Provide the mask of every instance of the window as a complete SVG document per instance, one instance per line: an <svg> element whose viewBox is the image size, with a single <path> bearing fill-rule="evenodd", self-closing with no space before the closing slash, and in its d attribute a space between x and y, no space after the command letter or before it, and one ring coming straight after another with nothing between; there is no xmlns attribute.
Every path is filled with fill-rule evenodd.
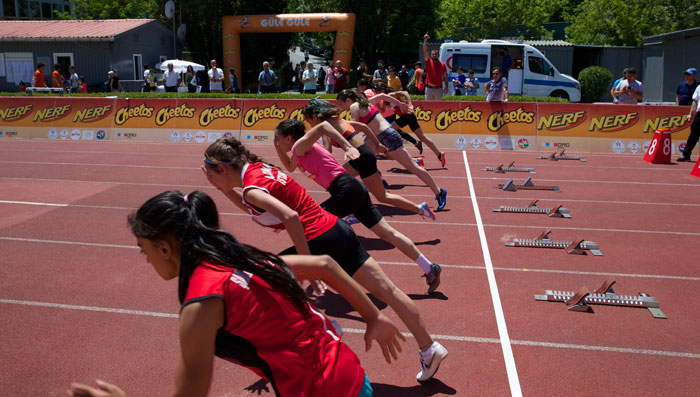
<svg viewBox="0 0 700 397"><path fill-rule="evenodd" d="M487 61L488 57L484 54L454 54L452 61L452 72L456 72L458 67L461 66L465 73L471 68L475 74L481 74L486 73L487 69Z"/></svg>
<svg viewBox="0 0 700 397"><path fill-rule="evenodd" d="M549 63L542 58L533 56L530 56L528 59L529 70L533 73L541 74L545 75L549 75L553 72L552 67Z"/></svg>
<svg viewBox="0 0 700 397"><path fill-rule="evenodd" d="M142 72L143 68L142 63L142 58L141 54L133 54L133 62L134 80L141 80L143 77Z"/></svg>

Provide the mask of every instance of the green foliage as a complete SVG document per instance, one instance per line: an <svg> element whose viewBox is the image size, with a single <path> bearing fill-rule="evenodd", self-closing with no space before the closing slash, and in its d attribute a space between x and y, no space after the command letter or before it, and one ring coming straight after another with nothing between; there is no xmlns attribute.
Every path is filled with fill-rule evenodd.
<svg viewBox="0 0 700 397"><path fill-rule="evenodd" d="M582 70L579 75L579 81L581 85L582 98L581 102L591 103L598 101L608 88L613 76L610 71L602 67L596 66L591 66Z"/></svg>
<svg viewBox="0 0 700 397"><path fill-rule="evenodd" d="M164 2L152 0L148 1L144 1L94 0L76 0L72 2L74 9L75 18L72 17L70 12L56 12L61 19L112 19L135 18L154 18L162 13Z"/></svg>

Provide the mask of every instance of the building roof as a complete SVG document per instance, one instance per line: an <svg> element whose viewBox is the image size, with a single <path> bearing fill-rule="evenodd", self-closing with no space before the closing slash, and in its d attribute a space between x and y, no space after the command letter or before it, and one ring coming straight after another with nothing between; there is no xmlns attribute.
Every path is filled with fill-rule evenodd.
<svg viewBox="0 0 700 397"><path fill-rule="evenodd" d="M682 38L691 37L700 35L700 27L691 28L682 30L674 31L656 35L648 36L643 36L642 39L644 42L648 41L655 40L677 36L677 37Z"/></svg>
<svg viewBox="0 0 700 397"><path fill-rule="evenodd" d="M575 45L574 44L561 40L525 40L524 43L533 46L549 46L568 47L572 47Z"/></svg>
<svg viewBox="0 0 700 397"><path fill-rule="evenodd" d="M0 21L0 41L113 41L115 36L154 21L154 19L112 19L110 20L38 20L16 21Z"/></svg>

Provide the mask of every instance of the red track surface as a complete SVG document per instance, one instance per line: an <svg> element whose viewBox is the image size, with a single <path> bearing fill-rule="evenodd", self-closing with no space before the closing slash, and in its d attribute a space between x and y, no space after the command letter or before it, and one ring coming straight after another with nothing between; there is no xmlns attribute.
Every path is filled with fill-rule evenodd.
<svg viewBox="0 0 700 397"><path fill-rule="evenodd" d="M700 236L700 180L689 175L691 164L648 165L638 157L587 154L587 162L535 160L535 153L469 151L468 159L517 372L508 376L462 152L448 151L448 169L434 169L438 184L449 191L447 209L433 222L382 205L381 209L396 228L411 238L428 258L445 266L438 294L427 296L418 266L358 225L354 227L373 256L378 259L391 279L416 301L430 332L451 352L433 381L419 386L414 378L419 369L415 341L409 337L398 362L387 366L376 347L368 353L363 352L362 325L357 314L334 293L320 299L317 304L346 329L343 339L358 353L378 396L506 395L520 387L524 395L658 395L661 390L675 396L697 395L700 388L700 315L695 305L700 278L697 243ZM175 359L178 353L176 282L163 282L140 255L126 225L126 215L151 196L167 189L205 190L217 200L226 229L245 242L276 252L292 244L287 236L256 226L208 184L198 168L205 145L65 142L42 140L3 140L0 145L0 285L0 395L62 395L71 381L91 382L95 377L119 384L133 395L165 395L172 390ZM616 292L630 295L645 291L659 300L668 320L654 319L646 309L594 306L595 314L568 312L562 303L536 302L532 296L548 290L575 290L583 286L596 289L611 274L617 279ZM568 255L561 250L504 247L504 242L513 237L532 238L551 227L553 240L585 239L598 242L604 257ZM211 394L218 396L250 395L246 388L258 380L251 372L218 359ZM493 188L511 177L520 184L529 173L493 174L479 169L516 160L516 167L536 167L535 184L560 186L562 192L502 191ZM380 167L393 190L415 201L436 205L431 193L416 177L395 170L396 163L381 160ZM544 208L560 202L571 211L572 219L549 218L543 215L493 213L501 205L526 205L536 197ZM327 194L297 172L293 175L320 201ZM258 146L252 150L276 163L272 146ZM425 161L429 169L439 164L429 153ZM396 320L394 313L379 302L380 309ZM126 312L109 312L98 308L119 309ZM77 305L57 307L43 304Z"/></svg>

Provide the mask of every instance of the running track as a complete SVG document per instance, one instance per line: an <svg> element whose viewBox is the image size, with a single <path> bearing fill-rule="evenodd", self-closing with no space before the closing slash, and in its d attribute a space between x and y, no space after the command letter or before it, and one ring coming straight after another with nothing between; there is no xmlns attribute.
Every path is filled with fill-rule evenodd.
<svg viewBox="0 0 700 397"><path fill-rule="evenodd" d="M700 313L695 305L700 284L697 243L700 237L700 180L689 176L691 164L649 165L632 156L586 155L587 162L536 160L533 152L451 151L447 152L448 168L444 169L426 152L426 163L440 186L448 190L448 206L434 222L381 205L390 223L413 240L428 258L444 266L440 292L428 297L419 267L356 224L356 232L393 281L415 300L430 331L451 353L432 382L420 386L414 379L419 367L415 343L409 336L398 362L386 365L378 348L364 353L360 317L333 292L319 299L316 304L344 327L344 340L358 353L378 396L489 395L658 395L661 390L675 396L700 394ZM118 384L132 395L165 395L172 391L174 369L178 351L176 282L163 282L143 259L126 225L126 216L148 198L165 190L203 190L214 196L223 215L223 226L244 242L275 252L291 245L288 237L257 226L208 184L198 168L205 145L148 143L78 142L8 139L0 142L0 352L0 394L10 396L62 396L72 380L92 383L96 377ZM657 298L669 319L654 319L646 309L594 306L595 314L568 312L563 303L537 302L532 296L553 290L595 289L610 275L617 279L616 292L631 295L644 291ZM271 395L251 372L217 359L211 396ZM605 256L575 256L556 250L504 247L510 237L533 238L548 227L554 240L586 239L598 242ZM522 183L528 173L492 174L479 169L515 160L518 167L536 167L535 184L559 185L563 192L501 191L493 188L511 177ZM417 202L426 201L435 207L433 196L414 176L403 173L391 161L379 161L385 178L395 191ZM499 205L526 205L536 197L544 208L560 202L571 211L573 219L549 218L543 215L493 213ZM295 172L293 176L319 201L326 196L312 181ZM253 151L279 164L272 146L254 146ZM393 312L379 301L375 303L404 329Z"/></svg>

